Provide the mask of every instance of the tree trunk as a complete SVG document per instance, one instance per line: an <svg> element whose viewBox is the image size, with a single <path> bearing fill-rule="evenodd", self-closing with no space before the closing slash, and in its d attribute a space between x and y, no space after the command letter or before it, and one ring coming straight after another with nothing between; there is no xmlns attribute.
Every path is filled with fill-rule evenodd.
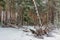
<svg viewBox="0 0 60 40"><path fill-rule="evenodd" d="M33 1L35 8L37 15L40 27L42 27L41 19L39 15L37 6L35 0L33 0Z"/></svg>

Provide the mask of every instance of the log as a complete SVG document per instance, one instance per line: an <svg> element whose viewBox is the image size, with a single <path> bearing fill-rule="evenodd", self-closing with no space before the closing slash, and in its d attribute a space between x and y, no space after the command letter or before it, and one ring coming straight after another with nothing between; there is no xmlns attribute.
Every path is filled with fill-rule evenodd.
<svg viewBox="0 0 60 40"><path fill-rule="evenodd" d="M19 28L17 27L19 26L15 25L9 23L7 25L12 27L15 28Z"/></svg>

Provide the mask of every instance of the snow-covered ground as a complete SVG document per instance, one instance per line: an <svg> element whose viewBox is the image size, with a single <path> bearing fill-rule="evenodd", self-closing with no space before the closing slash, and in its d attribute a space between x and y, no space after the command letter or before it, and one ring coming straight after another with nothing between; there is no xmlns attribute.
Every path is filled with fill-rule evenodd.
<svg viewBox="0 0 60 40"><path fill-rule="evenodd" d="M20 29L10 28L0 28L0 40L60 40L60 33L57 33L60 31L56 30L55 31L57 32L52 32L53 37L48 37L44 36L44 39L40 39L33 36L32 35L30 32L25 32Z"/></svg>

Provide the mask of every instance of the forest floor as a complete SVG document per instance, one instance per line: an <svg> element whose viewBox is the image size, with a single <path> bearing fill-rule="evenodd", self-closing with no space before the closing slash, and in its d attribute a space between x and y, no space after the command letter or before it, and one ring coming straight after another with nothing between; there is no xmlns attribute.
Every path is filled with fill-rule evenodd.
<svg viewBox="0 0 60 40"><path fill-rule="evenodd" d="M24 32L22 28L18 29L12 28L0 28L0 40L60 40L60 30L57 30L57 29L51 32L51 35L52 33L53 37L42 36L45 38L43 39L42 39L34 37L32 33L30 32Z"/></svg>

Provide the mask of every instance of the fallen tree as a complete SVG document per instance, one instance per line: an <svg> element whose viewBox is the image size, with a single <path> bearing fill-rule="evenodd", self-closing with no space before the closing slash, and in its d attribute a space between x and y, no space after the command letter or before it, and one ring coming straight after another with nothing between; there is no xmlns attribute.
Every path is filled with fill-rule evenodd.
<svg viewBox="0 0 60 40"><path fill-rule="evenodd" d="M2 27L9 27L18 28L18 26L13 24L7 23L7 25L3 24Z"/></svg>

